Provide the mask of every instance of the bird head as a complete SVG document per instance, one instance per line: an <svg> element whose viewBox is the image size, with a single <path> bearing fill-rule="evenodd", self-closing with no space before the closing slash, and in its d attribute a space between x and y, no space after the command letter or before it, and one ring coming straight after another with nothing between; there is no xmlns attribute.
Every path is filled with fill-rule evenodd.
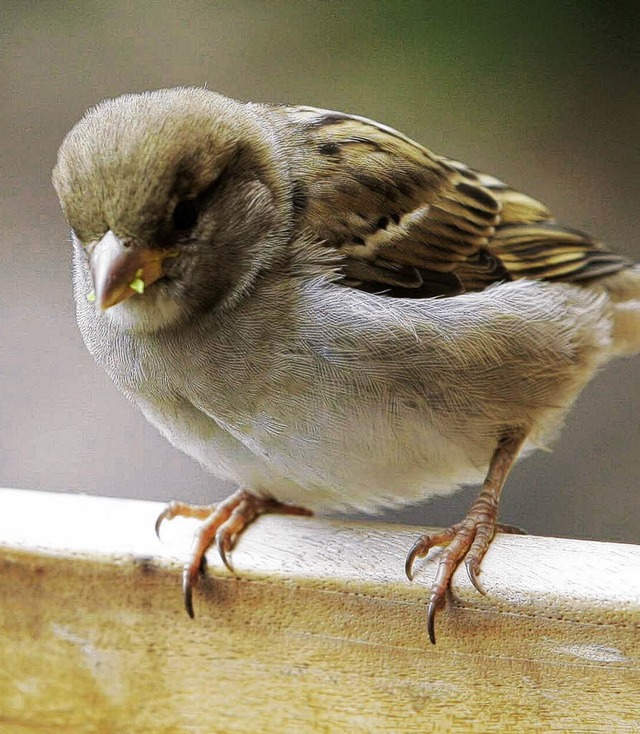
<svg viewBox="0 0 640 734"><path fill-rule="evenodd" d="M285 242L292 222L283 160L263 108L237 102L204 89L178 88L124 96L103 102L88 111L63 140L52 178L81 263L90 276L94 292L87 294L106 315L122 326L140 330L157 330L204 309L229 306L246 292L259 273L277 256L277 243Z"/></svg>

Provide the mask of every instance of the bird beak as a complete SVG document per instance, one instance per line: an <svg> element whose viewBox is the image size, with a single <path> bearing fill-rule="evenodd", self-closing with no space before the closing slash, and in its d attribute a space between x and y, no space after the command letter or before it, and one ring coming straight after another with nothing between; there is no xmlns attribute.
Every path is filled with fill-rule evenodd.
<svg viewBox="0 0 640 734"><path fill-rule="evenodd" d="M93 282L96 305L103 311L142 291L164 275L163 261L168 257L172 257L178 254L176 250L166 250L143 248L133 245L127 245L110 230L94 246L88 259Z"/></svg>

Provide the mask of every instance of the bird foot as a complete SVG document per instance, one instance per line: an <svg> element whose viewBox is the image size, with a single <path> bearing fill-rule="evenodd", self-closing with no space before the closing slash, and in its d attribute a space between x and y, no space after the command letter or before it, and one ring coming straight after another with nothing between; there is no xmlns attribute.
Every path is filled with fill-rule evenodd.
<svg viewBox="0 0 640 734"><path fill-rule="evenodd" d="M501 489L524 439L523 434L516 433L503 439L494 453L482 490L463 520L436 534L420 536L409 551L405 563L405 573L410 581L413 577L413 567L416 559L425 557L431 548L438 546L446 546L439 559L435 578L431 586L427 614L427 629L430 641L435 645L435 613L444 605L446 596L453 574L463 560L470 580L476 590L483 595L487 593L478 578L481 562L496 532L523 533L517 526L496 524Z"/></svg>
<svg viewBox="0 0 640 734"><path fill-rule="evenodd" d="M209 547L215 542L217 550L225 566L233 573L233 569L228 557L243 530L262 514L273 513L311 516L312 512L302 507L284 504L270 498L262 498L246 490L239 490L219 504L210 506L192 505L175 501L170 503L156 520L155 529L158 536L162 522L178 517L195 518L203 521L195 533L189 560L183 571L183 597L186 610L190 617L194 617L192 597L194 588L206 565L205 554Z"/></svg>
<svg viewBox="0 0 640 734"><path fill-rule="evenodd" d="M475 503L463 520L440 532L432 535L422 535L413 545L406 558L405 571L410 581L413 577L413 566L416 559L425 557L431 548L438 546L446 546L440 557L435 579L431 587L427 615L427 627L430 640L435 645L435 614L444 604L447 590L454 572L463 559L469 577L476 590L483 595L488 594L478 579L480 564L496 531L503 532L503 527L496 524L496 511L491 512ZM513 532L518 530L510 526L506 526L508 532Z"/></svg>

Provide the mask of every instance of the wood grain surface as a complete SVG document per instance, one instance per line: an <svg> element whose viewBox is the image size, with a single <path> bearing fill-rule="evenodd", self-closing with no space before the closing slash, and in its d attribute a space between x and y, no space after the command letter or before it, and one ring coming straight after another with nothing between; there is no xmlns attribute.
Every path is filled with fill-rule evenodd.
<svg viewBox="0 0 640 734"><path fill-rule="evenodd" d="M417 564L416 580L411 584L403 576L404 555L419 532L418 528L266 515L247 531L232 555L235 577L210 552L208 572L194 593L195 620L188 619L181 601L180 574L196 523L178 518L162 527L162 543L153 534L153 523L162 506L155 503L19 490L0 490L0 733L273 732L640 732L640 550L638 546L524 536L497 536L482 566L482 581L490 596L480 597L461 571L456 574L448 606L437 618L437 646L429 644L425 627L425 603L438 552Z"/></svg>

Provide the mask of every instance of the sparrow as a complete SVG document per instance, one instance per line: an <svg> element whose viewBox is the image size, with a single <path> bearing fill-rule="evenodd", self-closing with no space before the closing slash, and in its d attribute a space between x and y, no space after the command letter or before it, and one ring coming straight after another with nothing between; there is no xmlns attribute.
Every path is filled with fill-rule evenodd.
<svg viewBox="0 0 640 734"><path fill-rule="evenodd" d="M52 179L73 240L73 282L78 324L88 351L148 420L172 443L217 476L237 483L237 491L220 504L205 507L171 502L155 525L180 515L201 519L182 578L185 610L193 617L193 591L204 568L204 554L213 543L225 564L244 527L266 512L308 515L311 511L353 509L369 512L420 501L473 482L482 486L466 517L443 531L419 537L405 560L406 573L435 546L443 546L427 604L427 634L435 644L435 620L457 566L464 562L471 581L481 594L480 563L497 529L498 507L503 486L516 459L553 442L577 394L608 360L640 351L640 267L581 232L558 223L544 205L493 177L431 151L390 127L359 116L307 106L281 106L240 102L201 88L176 88L122 96L93 106L70 131L60 147Z"/></svg>

